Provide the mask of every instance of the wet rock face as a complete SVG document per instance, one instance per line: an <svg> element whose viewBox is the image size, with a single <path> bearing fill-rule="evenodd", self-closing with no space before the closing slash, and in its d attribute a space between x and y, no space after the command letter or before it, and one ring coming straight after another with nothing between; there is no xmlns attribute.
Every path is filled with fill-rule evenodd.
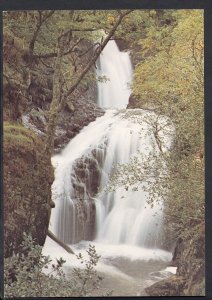
<svg viewBox="0 0 212 300"><path fill-rule="evenodd" d="M124 51L129 49L130 46L128 42L122 38L116 38L115 40L118 47L120 51Z"/></svg>
<svg viewBox="0 0 212 300"><path fill-rule="evenodd" d="M134 109L139 108L151 111L155 111L157 107L158 109L159 107L155 104L156 102L154 100L148 99L148 102L141 100L143 99L138 99L138 97L137 97L132 93L129 98L129 102L127 106L128 109Z"/></svg>
<svg viewBox="0 0 212 300"><path fill-rule="evenodd" d="M74 218L76 221L75 227L76 231L74 235L75 237L74 243L78 242L81 240L91 240L95 238L95 234L96 230L95 225L96 214L95 197L97 196L101 178L101 170L104 159L105 153L105 144L103 144L101 148L92 150L92 151L76 161L71 174L71 184L73 188L71 197L74 203L75 209L72 209L76 214Z"/></svg>
<svg viewBox="0 0 212 300"><path fill-rule="evenodd" d="M139 108L139 101L136 99L135 95L131 94L129 98L129 102L127 108L131 108L129 109L135 108Z"/></svg>

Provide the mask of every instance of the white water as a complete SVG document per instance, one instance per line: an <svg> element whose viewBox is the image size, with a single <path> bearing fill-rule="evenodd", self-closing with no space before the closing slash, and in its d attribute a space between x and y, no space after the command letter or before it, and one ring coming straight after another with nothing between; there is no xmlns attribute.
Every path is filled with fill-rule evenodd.
<svg viewBox="0 0 212 300"><path fill-rule="evenodd" d="M139 157L138 150L146 157L150 155L158 156L159 150L153 132L153 126L156 121L163 126L167 119L162 117L158 120L157 116L152 112L141 110L117 110L126 107L130 93L126 83L131 81L132 73L129 55L119 51L114 41L111 41L104 50L99 61L98 74L110 77L110 83L99 83L99 95L98 100L99 106L106 108L110 107L114 109L107 110L104 116L91 123L80 132L65 148L61 153L52 158L52 163L55 168L55 180L52 187L53 200L57 206L52 211L50 223L50 228L63 242L74 245L75 252L85 249L87 242L77 243L83 240L94 240L97 252L102 255L99 268L107 274L114 272L116 278L127 275L127 271L122 270L121 265L117 268L110 262L118 258L139 261L158 261L162 263L170 261L171 253L159 249L162 243L161 236L163 224L163 203L162 198L152 209L147 202L148 193L141 188L148 183L142 182L138 191L126 190L121 186L114 192L103 192L110 176L114 171L117 164L129 162L132 157ZM44 254L51 254L59 252L65 257L64 251L48 239L44 248ZM160 136L164 141L162 150L168 150L170 146L170 137L165 130L160 130ZM132 118L126 118L126 114L130 112L137 117L138 123ZM98 184L99 193L93 191L93 183ZM75 263L73 259L68 265L73 267ZM155 161L150 161L149 167L153 166ZM142 159L139 163L142 171ZM152 270L158 271L158 267Z"/></svg>
<svg viewBox="0 0 212 300"><path fill-rule="evenodd" d="M88 183L81 181L76 175L76 162L80 159L83 161L91 156L91 151L96 150L98 155L96 155L96 161L101 174L100 181L99 190L102 191L107 184L114 167L118 163L128 163L130 158L137 156L137 151L140 149L147 158L152 152L156 157L159 152L155 139L150 126L146 121L147 116L153 117L154 113L138 110L132 110L139 113L139 124L127 118L122 119L126 112L119 112L118 115L116 110L109 110L101 117L87 126L70 142L60 155L57 155L52 158L52 162L55 167L55 180L52 187L53 201L55 201L56 209L52 210L52 215L50 223L52 231L61 239L67 243L74 243L82 239L87 239L86 233L80 236L78 231L87 225L80 226L78 216L82 208L82 204L86 202L86 206L89 214L89 206L90 200L88 187L94 178L88 178ZM93 198L95 202L96 210L96 239L106 243L111 243L115 244L124 243L145 246L157 247L160 243L159 239L162 223L163 205L162 201L157 204L152 208L146 202L148 194L141 189L138 191L127 191L122 186L114 192L107 192ZM76 184L76 180L83 190L81 194L83 198L83 202L81 203L75 194ZM105 147L105 141L108 145ZM102 166L99 164L103 161ZM145 181L141 184L145 185Z"/></svg>
<svg viewBox="0 0 212 300"><path fill-rule="evenodd" d="M105 192L101 197L96 199L97 234L97 239L105 243L109 243L118 244L122 243L138 245L148 247L157 247L161 229L163 208L163 204L161 201L152 208L146 202L148 194L142 190L142 186L138 191L127 190L123 187L119 187L113 192ZM108 182L109 176L113 171L113 167L117 164L121 164L128 163L130 158L137 156L137 151L141 150L143 154L147 157L152 153L157 156L158 151L154 136L150 129L150 127L146 122L146 118L147 112L137 110L140 114L140 124L135 123L128 119L121 118L124 113L120 113L114 120L110 130L107 134L108 141L105 159L102 170L102 174L100 186L100 190L104 189ZM145 185L144 181L141 185Z"/></svg>
<svg viewBox="0 0 212 300"><path fill-rule="evenodd" d="M120 52L115 42L110 40L109 42L101 54L98 62L97 63L97 76L106 76L108 80L104 83L98 85L98 106L105 108L114 108L118 109L122 108L126 108L129 98L131 92L129 86L131 82L132 78L132 68L130 58L128 52Z"/></svg>

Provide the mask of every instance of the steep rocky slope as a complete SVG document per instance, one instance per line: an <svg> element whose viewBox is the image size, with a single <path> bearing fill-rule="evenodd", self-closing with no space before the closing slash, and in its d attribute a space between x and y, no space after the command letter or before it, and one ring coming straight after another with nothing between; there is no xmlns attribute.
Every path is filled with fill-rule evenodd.
<svg viewBox="0 0 212 300"><path fill-rule="evenodd" d="M35 60L29 63L28 52L27 48L23 48L23 41L9 33L4 34L4 84L4 121L17 121L22 122L24 126L30 128L42 137L45 136L46 125L50 103L52 98L52 91L53 69L48 66L48 60L44 61ZM63 108L59 116L55 141L55 150L58 151L85 126L103 114L102 110L96 106L97 86L95 81L88 80L83 82L67 100L67 104ZM81 68L85 67L82 60ZM96 71L92 68L91 74ZM85 60L89 58L85 57Z"/></svg>

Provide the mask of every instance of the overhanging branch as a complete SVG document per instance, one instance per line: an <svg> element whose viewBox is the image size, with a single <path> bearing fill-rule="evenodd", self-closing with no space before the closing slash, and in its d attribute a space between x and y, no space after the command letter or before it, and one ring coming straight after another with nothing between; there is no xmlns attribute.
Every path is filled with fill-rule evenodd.
<svg viewBox="0 0 212 300"><path fill-rule="evenodd" d="M76 80L75 82L63 96L63 101L75 90L81 81L96 61L107 44L114 34L117 28L120 24L125 16L134 10L128 10L121 14L120 14L116 22L109 33L105 39L96 50L93 56L93 57L88 64L84 69Z"/></svg>

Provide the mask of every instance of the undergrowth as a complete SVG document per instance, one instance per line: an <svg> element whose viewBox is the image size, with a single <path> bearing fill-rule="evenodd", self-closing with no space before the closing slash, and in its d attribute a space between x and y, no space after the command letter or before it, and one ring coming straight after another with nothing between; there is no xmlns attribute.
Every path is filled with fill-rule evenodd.
<svg viewBox="0 0 212 300"><path fill-rule="evenodd" d="M5 259L5 263L4 272L5 270L4 281L5 297L72 297L91 296L94 291L98 289L103 278L104 277L99 276L95 268L99 260L100 256L97 254L94 246L90 245L87 251L88 255L88 259L84 259L81 253L76 256L82 265L82 268L74 268L70 279L67 277L63 270L63 266L65 262L62 258L58 259L56 264L53 264L49 256L42 255L42 247L36 244L35 243L31 236L24 235L23 241L21 245L21 251ZM112 293L107 293L106 297Z"/></svg>

